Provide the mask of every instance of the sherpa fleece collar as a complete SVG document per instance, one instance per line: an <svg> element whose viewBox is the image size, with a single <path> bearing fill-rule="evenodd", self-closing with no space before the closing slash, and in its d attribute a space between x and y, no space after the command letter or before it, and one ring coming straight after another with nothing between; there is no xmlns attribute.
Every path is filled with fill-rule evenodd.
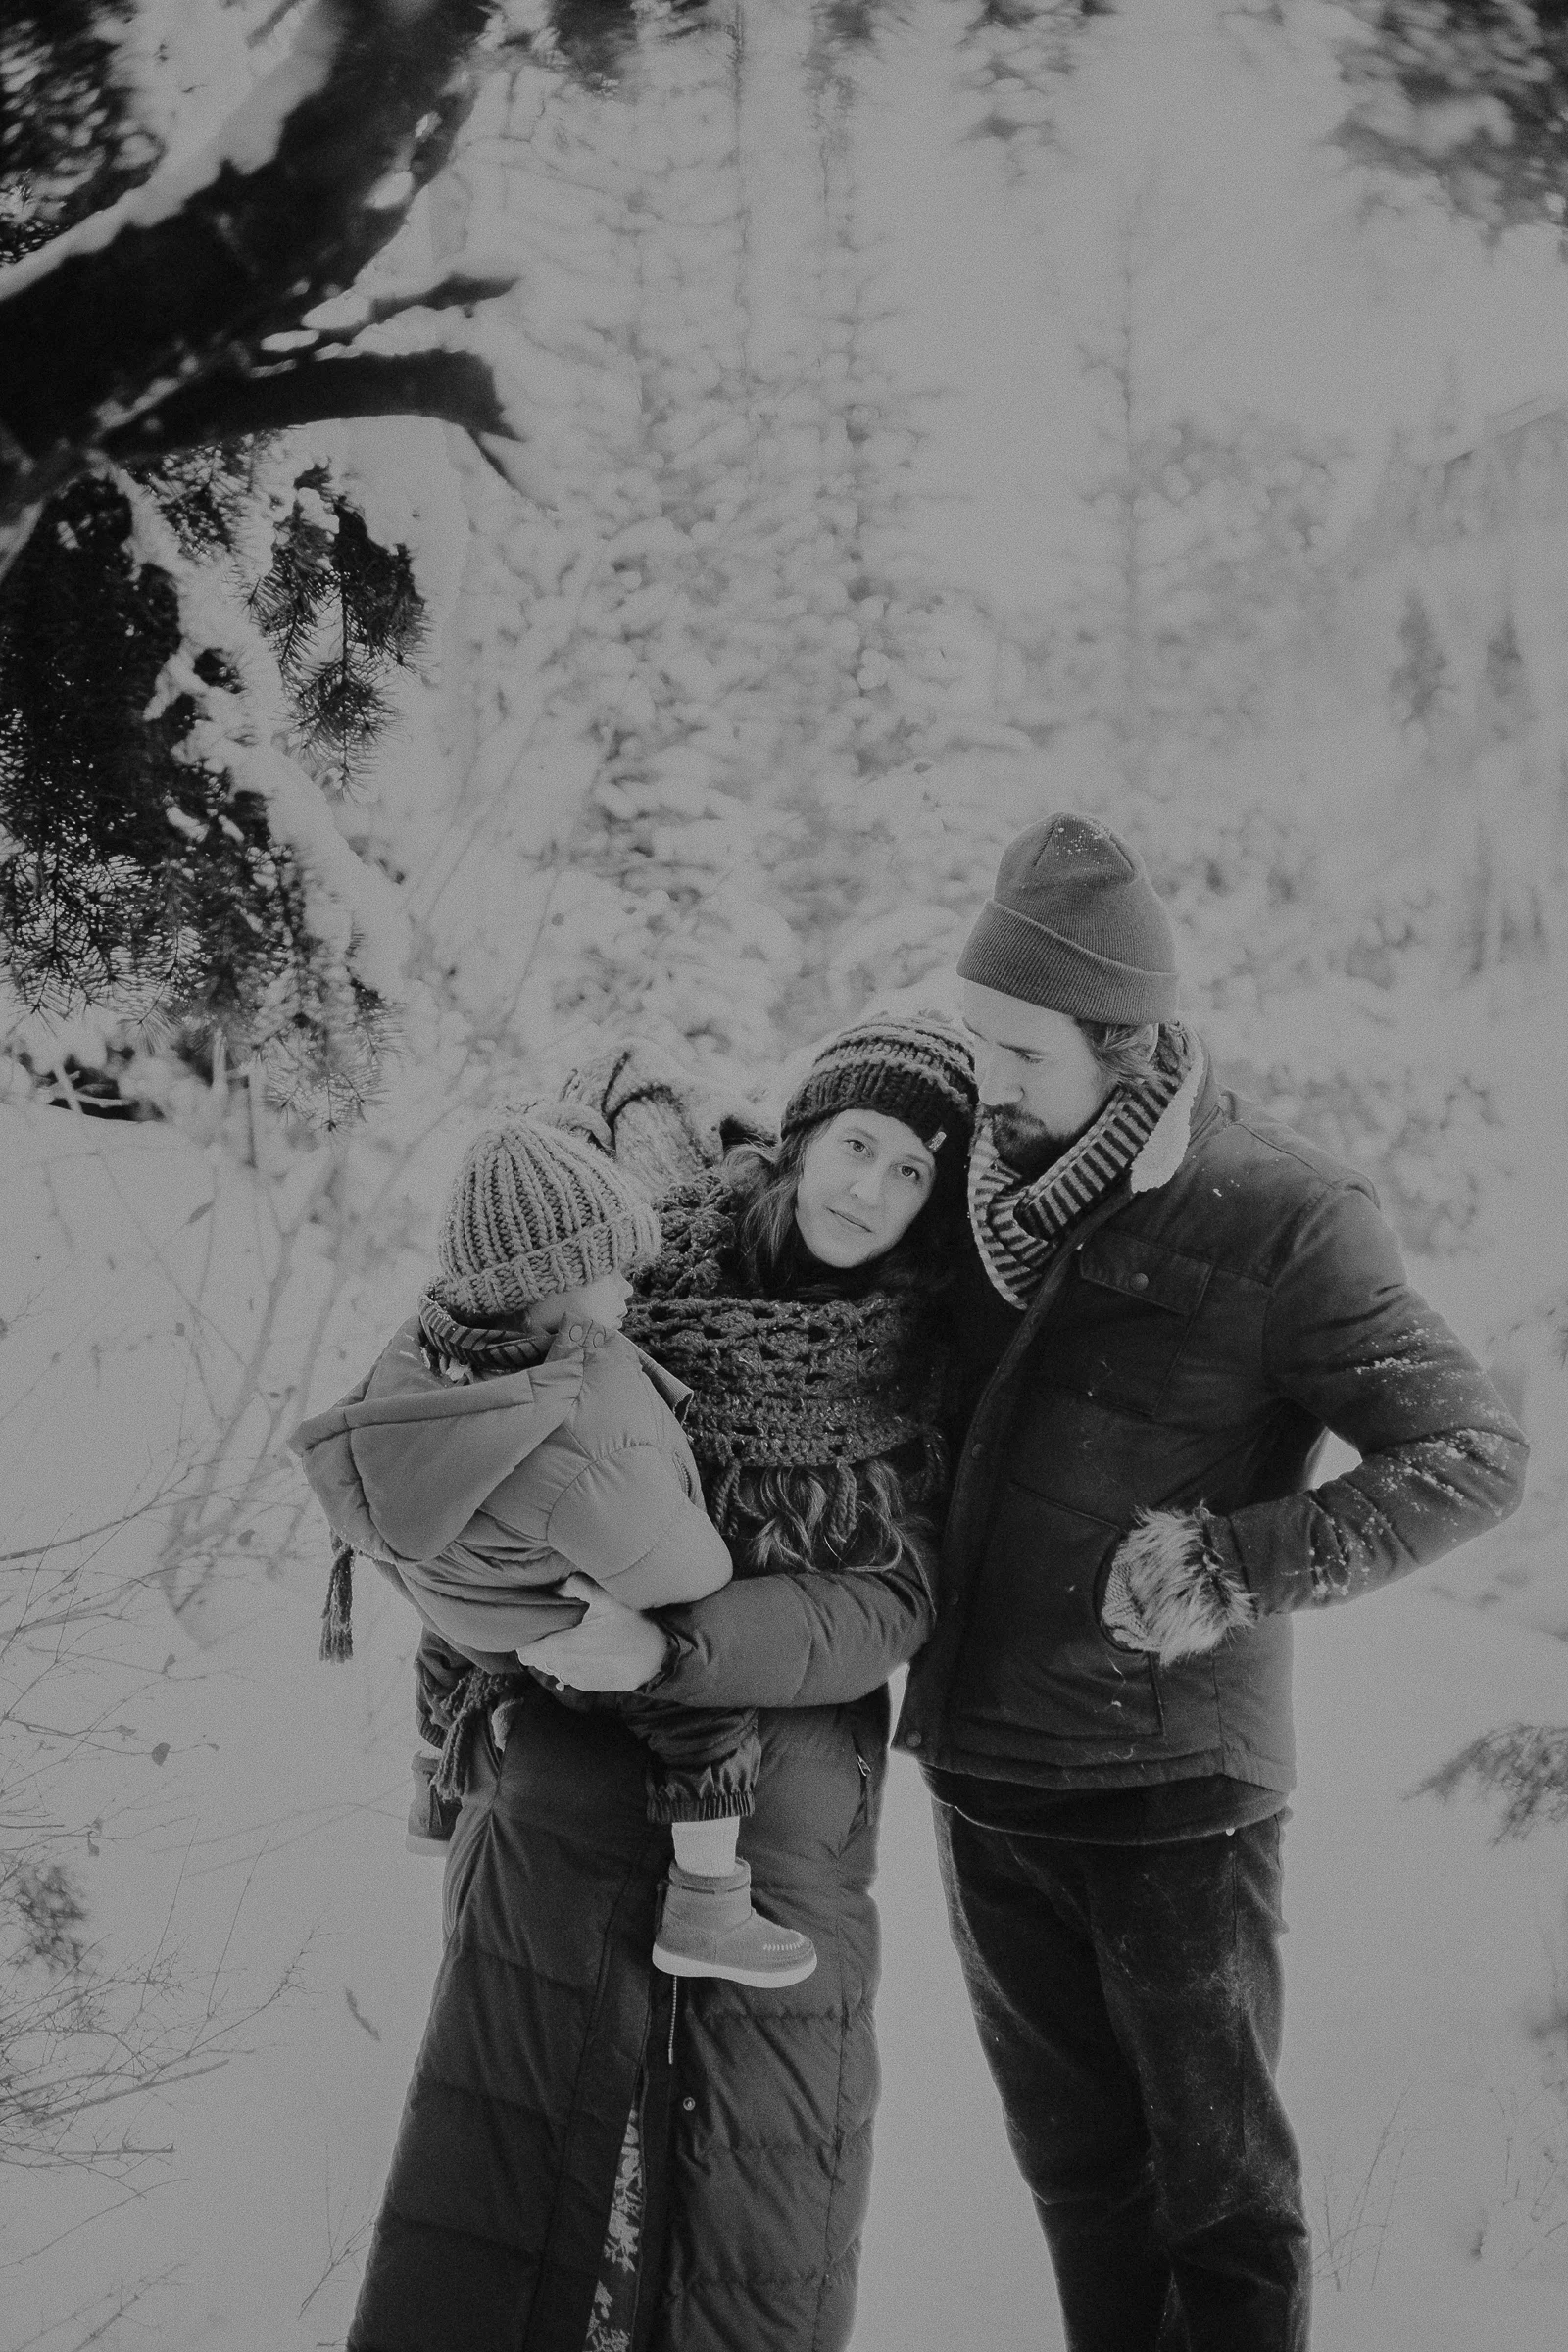
<svg viewBox="0 0 1568 2352"><path fill-rule="evenodd" d="M1132 1161L1129 1176L1130 1191L1137 1193L1158 1189L1171 1180L1181 1165L1191 1143L1195 1112L1209 1070L1209 1057L1201 1040L1194 1034L1195 1054L1191 1065L1178 1090L1161 1112L1152 1132Z"/></svg>

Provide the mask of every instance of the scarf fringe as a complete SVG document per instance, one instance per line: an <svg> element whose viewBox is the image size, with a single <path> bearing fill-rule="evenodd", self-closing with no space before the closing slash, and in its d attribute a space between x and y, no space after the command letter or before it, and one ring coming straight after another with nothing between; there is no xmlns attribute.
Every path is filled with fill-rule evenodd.
<svg viewBox="0 0 1568 2352"><path fill-rule="evenodd" d="M740 1471L739 1463L732 1460L726 1464L708 1501L709 1514L718 1534L728 1537L733 1531L734 1505Z"/></svg>
<svg viewBox="0 0 1568 2352"><path fill-rule="evenodd" d="M481 1718L516 1689L515 1679L472 1667L458 1687L458 1704L450 1720L431 1784L434 1796L443 1803L460 1802L467 1785L473 1738Z"/></svg>
<svg viewBox="0 0 1568 2352"><path fill-rule="evenodd" d="M353 1548L341 1538L334 1543L325 1602L322 1613L318 1657L321 1662L342 1663L352 1658Z"/></svg>
<svg viewBox="0 0 1568 2352"><path fill-rule="evenodd" d="M840 1462L835 1470L833 1499L827 1523L828 1540L840 1553L847 1551L855 1536L858 1517L858 1485L853 1470L848 1463Z"/></svg>

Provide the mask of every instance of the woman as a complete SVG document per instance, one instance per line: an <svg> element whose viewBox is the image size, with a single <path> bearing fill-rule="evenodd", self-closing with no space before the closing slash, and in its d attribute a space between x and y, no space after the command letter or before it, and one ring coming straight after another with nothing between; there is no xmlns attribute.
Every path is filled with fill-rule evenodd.
<svg viewBox="0 0 1568 2352"><path fill-rule="evenodd" d="M879 1960L871 1886L888 1733L887 1677L929 1634L928 1512L942 1469L933 1391L940 1364L936 1272L953 1245L975 1093L967 1049L944 1024L892 1018L860 1025L826 1047L786 1107L778 1147L751 1146L661 1205L666 1245L626 1328L695 1392L685 1425L737 1579L710 1598L645 1618L595 1595L582 1625L530 1649L560 1682L586 1690L649 1689L675 1705L759 1709L763 1763L742 1841L760 1910L800 1925L817 1945L817 1970L797 1986L762 1992L657 1976L648 1960L667 1839L646 1817L641 1748L614 1715L524 1677L498 1712L502 1741L474 1706L467 1661L427 1634L419 1647L421 1730L438 1741L453 1723L476 1719L470 1777L447 1870L445 1950L352 2331L353 2352L838 2352L849 2342L878 2080L871 2013Z"/></svg>

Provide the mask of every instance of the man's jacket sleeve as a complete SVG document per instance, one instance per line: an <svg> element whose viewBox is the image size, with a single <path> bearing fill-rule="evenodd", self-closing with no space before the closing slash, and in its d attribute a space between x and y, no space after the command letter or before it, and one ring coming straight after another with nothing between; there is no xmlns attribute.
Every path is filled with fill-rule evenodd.
<svg viewBox="0 0 1568 2352"><path fill-rule="evenodd" d="M1357 1467L1326 1485L1208 1521L1205 1542L1223 1564L1239 1570L1265 1614L1348 1598L1429 1563L1504 1519L1520 1501L1527 1450L1523 1435L1474 1359L1441 1319L1407 1284L1396 1242L1366 1192L1345 1185L1304 1209L1269 1299L1264 1330L1264 1372L1270 1387L1325 1425L1361 1454Z"/></svg>
<svg viewBox="0 0 1568 2352"><path fill-rule="evenodd" d="M673 1657L655 1687L660 1697L688 1707L818 1706L851 1703L878 1687L927 1640L935 1617L927 1580L920 1566L908 1561L894 1570L882 1572L799 1572L738 1579L705 1599L655 1613L673 1640Z"/></svg>

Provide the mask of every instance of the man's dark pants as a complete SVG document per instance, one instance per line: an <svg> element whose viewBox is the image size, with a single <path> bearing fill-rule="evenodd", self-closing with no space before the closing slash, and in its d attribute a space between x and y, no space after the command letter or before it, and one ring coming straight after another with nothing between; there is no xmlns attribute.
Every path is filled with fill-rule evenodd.
<svg viewBox="0 0 1568 2352"><path fill-rule="evenodd" d="M985 1830L939 1803L938 1842L951 1921L986 2056L1001 2092L1015 2157L1035 2199L1055 2273L1070 2352L1302 2352L1307 2343L1311 2264L1297 2147L1274 2082L1282 2026L1280 1819L1166 1845L1081 1844Z"/></svg>

